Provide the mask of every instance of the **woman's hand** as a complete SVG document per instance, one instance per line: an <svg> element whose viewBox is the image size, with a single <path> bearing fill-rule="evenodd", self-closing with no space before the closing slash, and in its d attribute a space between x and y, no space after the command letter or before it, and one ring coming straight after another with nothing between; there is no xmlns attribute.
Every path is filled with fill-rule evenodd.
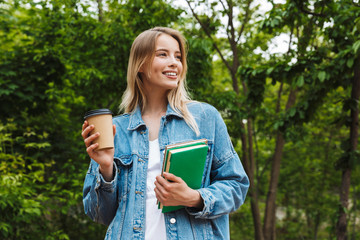
<svg viewBox="0 0 360 240"><path fill-rule="evenodd" d="M165 179L160 175L156 177L155 186L154 190L157 198L164 206L175 206L180 205L202 209L203 207L203 200L199 192L190 188L181 178L169 173L164 172L163 174L166 179Z"/></svg>
<svg viewBox="0 0 360 240"><path fill-rule="evenodd" d="M113 164L114 152L114 148L99 150L100 151L95 151L99 144L97 143L92 144L94 143L92 142L99 137L101 133L97 132L91 135L90 132L94 129L94 125L89 125L87 121L84 121L84 123L82 126L82 132L81 134L84 140L85 146L86 146L86 150L90 158L91 158L95 161L100 165L100 171L106 181L111 181L113 178ZM116 128L114 124L113 126L113 134L114 136L116 132Z"/></svg>

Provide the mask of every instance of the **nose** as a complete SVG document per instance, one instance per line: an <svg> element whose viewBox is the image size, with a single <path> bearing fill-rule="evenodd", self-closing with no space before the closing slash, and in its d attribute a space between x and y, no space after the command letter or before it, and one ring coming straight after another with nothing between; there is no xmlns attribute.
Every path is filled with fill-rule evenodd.
<svg viewBox="0 0 360 240"><path fill-rule="evenodd" d="M171 58L170 56L169 62L169 66L173 67L177 67L180 61L178 60L176 56L172 56Z"/></svg>

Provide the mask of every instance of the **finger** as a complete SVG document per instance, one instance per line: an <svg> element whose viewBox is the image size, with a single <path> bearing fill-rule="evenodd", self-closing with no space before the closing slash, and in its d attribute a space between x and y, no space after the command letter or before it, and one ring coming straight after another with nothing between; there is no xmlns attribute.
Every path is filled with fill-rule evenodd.
<svg viewBox="0 0 360 240"><path fill-rule="evenodd" d="M82 132L82 134L81 134L84 139L88 137L90 133L94 128L94 125L90 125L86 127L85 128Z"/></svg>
<svg viewBox="0 0 360 240"><path fill-rule="evenodd" d="M88 136L88 131L87 130L90 126L86 123L84 122L83 126L82 127L82 133L81 134L84 139Z"/></svg>
<svg viewBox="0 0 360 240"><path fill-rule="evenodd" d="M100 144L96 143L94 144L93 144L88 147L87 148L86 150L89 156L91 157L94 151L98 146Z"/></svg>
<svg viewBox="0 0 360 240"><path fill-rule="evenodd" d="M156 198L157 198L158 202L160 202L164 206L168 205L166 203L166 200L160 192L156 189L154 189Z"/></svg>
<svg viewBox="0 0 360 240"><path fill-rule="evenodd" d="M180 177L178 177L173 174L167 172L163 172L163 175L165 178L166 179L173 182L177 182L179 183L183 181Z"/></svg>
<svg viewBox="0 0 360 240"><path fill-rule="evenodd" d="M163 177L159 176L157 176L156 179L155 183L154 181L155 186L158 190L160 192L164 192L164 186L167 182Z"/></svg>
<svg viewBox="0 0 360 240"><path fill-rule="evenodd" d="M82 131L84 131L84 129L88 126L88 122L85 120L82 126Z"/></svg>
<svg viewBox="0 0 360 240"><path fill-rule="evenodd" d="M116 132L116 127L117 126L113 125L113 136L115 136Z"/></svg>
<svg viewBox="0 0 360 240"><path fill-rule="evenodd" d="M97 139L100 135L99 131L98 133L97 131L96 133L91 135L88 137L84 139L85 146L88 147L90 146L93 141Z"/></svg>
<svg viewBox="0 0 360 240"><path fill-rule="evenodd" d="M161 203L163 200L162 193L160 191L156 186L154 189L155 195L158 201L159 200Z"/></svg>
<svg viewBox="0 0 360 240"><path fill-rule="evenodd" d="M161 176L159 179L160 181L156 180L154 184L155 184L156 192L158 192L158 193L161 197L163 199L167 197L168 197L168 190L166 190L170 187L168 186L169 182L164 179Z"/></svg>
<svg viewBox="0 0 360 240"><path fill-rule="evenodd" d="M156 182L162 186L164 187L164 186L168 185L169 182L168 182L163 176L160 175L156 176Z"/></svg>

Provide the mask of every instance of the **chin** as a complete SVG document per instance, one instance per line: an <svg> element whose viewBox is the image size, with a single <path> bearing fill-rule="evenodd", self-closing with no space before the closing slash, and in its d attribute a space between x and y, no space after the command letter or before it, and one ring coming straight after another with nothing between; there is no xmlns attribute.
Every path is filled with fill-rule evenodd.
<svg viewBox="0 0 360 240"><path fill-rule="evenodd" d="M176 89L178 86L178 84L170 86L169 87L168 89L171 90Z"/></svg>
<svg viewBox="0 0 360 240"><path fill-rule="evenodd" d="M166 84L165 89L166 87L169 91L170 90L174 89L178 87L178 81L174 82Z"/></svg>

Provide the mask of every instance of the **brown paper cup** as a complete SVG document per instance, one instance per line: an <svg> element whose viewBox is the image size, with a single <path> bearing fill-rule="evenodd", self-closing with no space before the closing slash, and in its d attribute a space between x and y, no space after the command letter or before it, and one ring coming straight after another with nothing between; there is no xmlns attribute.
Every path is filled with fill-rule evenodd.
<svg viewBox="0 0 360 240"><path fill-rule="evenodd" d="M112 122L112 112L108 109L96 109L98 110L93 110L89 111L85 114L84 118L88 121L89 125L94 125L93 131L89 134L93 134L99 131L100 135L97 139L93 141L93 144L98 142L99 146L95 149L97 151L103 149L113 148L114 146L114 142Z"/></svg>

